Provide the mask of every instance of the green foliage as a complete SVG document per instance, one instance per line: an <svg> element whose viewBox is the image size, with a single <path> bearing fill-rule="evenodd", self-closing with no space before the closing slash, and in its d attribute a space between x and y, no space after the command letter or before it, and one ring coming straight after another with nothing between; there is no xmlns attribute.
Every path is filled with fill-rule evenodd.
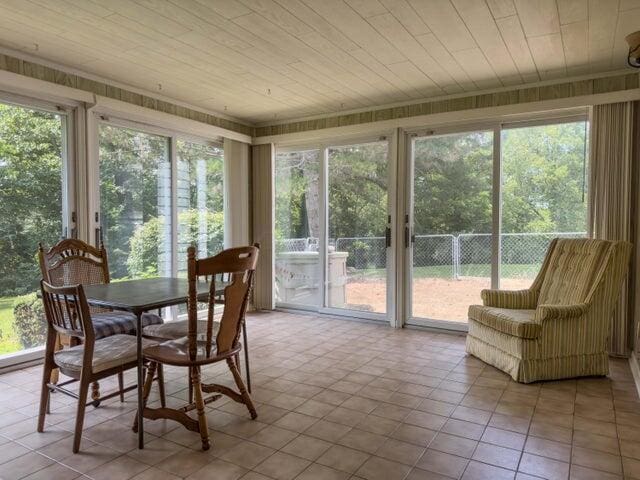
<svg viewBox="0 0 640 480"><path fill-rule="evenodd" d="M37 297L35 293L23 296L17 297L14 302L13 312L14 314L14 325L20 342L24 348L29 348L43 345L46 338L47 327L42 300Z"/></svg>
<svg viewBox="0 0 640 480"><path fill-rule="evenodd" d="M61 211L62 207L62 124L59 115L7 105L0 103L0 260L0 296L24 294L35 289L40 277L36 259L38 243L54 244L62 233Z"/></svg>
<svg viewBox="0 0 640 480"><path fill-rule="evenodd" d="M160 235L164 235L165 227L163 218L154 218L149 220L135 230L130 243L130 252L127 259L128 276L132 278L140 278L155 277L159 275L158 266L158 259L162 257L162 250L164 242ZM190 209L178 213L179 228L178 233L178 245L185 247L192 244L196 245L203 240L200 235L200 226L205 225L207 252L213 253L217 252L223 248L223 229L224 225L222 212L200 211L196 209Z"/></svg>

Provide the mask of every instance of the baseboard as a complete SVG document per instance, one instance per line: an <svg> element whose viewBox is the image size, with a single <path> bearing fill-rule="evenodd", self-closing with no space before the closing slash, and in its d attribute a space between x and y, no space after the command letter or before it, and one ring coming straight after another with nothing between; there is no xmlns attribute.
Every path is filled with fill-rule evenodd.
<svg viewBox="0 0 640 480"><path fill-rule="evenodd" d="M635 352L632 352L629 358L629 363L638 395L640 396L640 366L638 362L638 358L636 356Z"/></svg>

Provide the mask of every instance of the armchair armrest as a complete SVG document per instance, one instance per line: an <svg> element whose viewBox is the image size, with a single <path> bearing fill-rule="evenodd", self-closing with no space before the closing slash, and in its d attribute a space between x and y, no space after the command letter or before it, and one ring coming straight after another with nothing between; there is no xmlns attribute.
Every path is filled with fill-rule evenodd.
<svg viewBox="0 0 640 480"><path fill-rule="evenodd" d="M541 305L537 307L535 318L538 323L541 323L546 320L557 319L568 319L582 317L588 310L590 305L583 303L579 304L567 305Z"/></svg>
<svg viewBox="0 0 640 480"><path fill-rule="evenodd" d="M522 290L498 290L486 289L481 292L482 301L485 306L500 308L521 309L535 309L537 302L538 292L530 289Z"/></svg>

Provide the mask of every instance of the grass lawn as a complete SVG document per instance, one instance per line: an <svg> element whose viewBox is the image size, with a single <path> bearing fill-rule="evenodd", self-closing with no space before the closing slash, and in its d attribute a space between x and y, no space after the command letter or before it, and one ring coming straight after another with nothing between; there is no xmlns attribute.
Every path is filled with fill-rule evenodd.
<svg viewBox="0 0 640 480"><path fill-rule="evenodd" d="M21 350L22 346L19 341L13 325L13 305L16 297L0 297L0 355L15 352Z"/></svg>

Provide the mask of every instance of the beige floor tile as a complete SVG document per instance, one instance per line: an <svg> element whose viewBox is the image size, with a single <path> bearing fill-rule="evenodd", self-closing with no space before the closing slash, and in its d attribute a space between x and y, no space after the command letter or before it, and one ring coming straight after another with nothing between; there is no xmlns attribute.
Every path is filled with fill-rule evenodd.
<svg viewBox="0 0 640 480"><path fill-rule="evenodd" d="M455 405L449 403L431 399L425 398L416 408L421 411L439 415L447 417L451 415L455 409Z"/></svg>
<svg viewBox="0 0 640 480"><path fill-rule="evenodd" d="M277 480L291 480L294 478L309 466L311 462L296 456L281 452L277 452L255 467L254 470Z"/></svg>
<svg viewBox="0 0 640 480"><path fill-rule="evenodd" d="M332 422L325 420L319 420L304 431L306 435L322 439L326 441L334 443L336 442L350 431L351 427L337 423Z"/></svg>
<svg viewBox="0 0 640 480"><path fill-rule="evenodd" d="M186 451L185 447L165 439L166 438L159 438L145 445L145 449L139 449L135 448L127 453L128 456L140 462L150 465L154 465L172 455L179 452ZM235 441L239 442L240 438Z"/></svg>
<svg viewBox="0 0 640 480"><path fill-rule="evenodd" d="M282 448L282 451L289 454L312 461L314 461L318 458L332 446L332 443L316 438L308 436L303 434L298 436Z"/></svg>
<svg viewBox="0 0 640 480"><path fill-rule="evenodd" d="M270 425L260 431L249 439L251 441L277 450L280 449L296 437L299 433L275 426Z"/></svg>
<svg viewBox="0 0 640 480"><path fill-rule="evenodd" d="M518 417L496 413L494 413L489 421L488 426L523 434L526 434L529 428L530 420L527 418Z"/></svg>
<svg viewBox="0 0 640 480"><path fill-rule="evenodd" d="M425 447L428 446L435 436L437 432L435 431L416 426L402 423L391 435L392 438L416 445Z"/></svg>
<svg viewBox="0 0 640 480"><path fill-rule="evenodd" d="M354 395L341 404L340 407L370 414L379 404L377 401Z"/></svg>
<svg viewBox="0 0 640 480"><path fill-rule="evenodd" d="M248 470L237 465L218 459L216 459L185 478L188 480L208 480L214 478L217 480L236 480L240 478L248 472Z"/></svg>
<svg viewBox="0 0 640 480"><path fill-rule="evenodd" d="M366 417L366 413L356 411L341 407L338 407L324 417L325 420L345 425L352 427L356 425L360 422Z"/></svg>
<svg viewBox="0 0 640 480"><path fill-rule="evenodd" d="M462 477L462 480L512 480L515 478L516 472L514 471L482 463L472 460L467 467Z"/></svg>
<svg viewBox="0 0 640 480"><path fill-rule="evenodd" d="M441 432L436 435L433 441L429 444L429 448L432 449L470 459L478 444L477 441Z"/></svg>
<svg viewBox="0 0 640 480"><path fill-rule="evenodd" d="M636 479L640 479L640 461L626 457L622 457L623 467L625 477Z"/></svg>
<svg viewBox="0 0 640 480"><path fill-rule="evenodd" d="M175 475L163 470L154 467L150 467L150 468L142 472L131 479L132 480L178 480L184 478Z"/></svg>
<svg viewBox="0 0 640 480"><path fill-rule="evenodd" d="M514 470L517 468L521 453L520 450L516 450L480 442L475 451L472 458L477 461L508 469Z"/></svg>
<svg viewBox="0 0 640 480"><path fill-rule="evenodd" d="M537 422L532 422L529 431L529 435L569 444L572 442L573 432L570 428L560 426L549 423L535 421Z"/></svg>
<svg viewBox="0 0 640 480"><path fill-rule="evenodd" d="M468 464L469 460L464 458L434 450L428 449L415 466L418 468L454 478L459 478Z"/></svg>
<svg viewBox="0 0 640 480"><path fill-rule="evenodd" d="M573 447L571 457L572 463L583 466L615 474L622 474L622 464L620 456L581 447Z"/></svg>
<svg viewBox="0 0 640 480"><path fill-rule="evenodd" d="M452 477L442 475L437 473L424 470L417 468L413 468L406 478L405 480L451 480Z"/></svg>
<svg viewBox="0 0 640 480"><path fill-rule="evenodd" d="M623 477L620 475L612 474L601 471L588 468L577 465L571 465L570 476L569 475L570 480L622 480Z"/></svg>
<svg viewBox="0 0 640 480"><path fill-rule="evenodd" d="M525 452L547 457L566 462L571 462L571 445L537 437L528 437L524 449Z"/></svg>
<svg viewBox="0 0 640 480"><path fill-rule="evenodd" d="M351 475L348 473L333 469L329 467L315 463L313 463L306 468L295 480L347 480Z"/></svg>
<svg viewBox="0 0 640 480"><path fill-rule="evenodd" d="M74 454L69 449L69 456L60 461L61 463L75 470L85 473L121 455L120 453L101 445L93 444L87 448L82 443L80 453Z"/></svg>
<svg viewBox="0 0 640 480"><path fill-rule="evenodd" d="M449 419L441 429L442 432L451 434L475 440L479 440L483 434L485 427L481 425L461 420L453 419Z"/></svg>
<svg viewBox="0 0 640 480"><path fill-rule="evenodd" d="M300 433L301 433L319 420L315 417L311 416L300 413L294 412L290 412L275 422L274 423L275 426L285 429Z"/></svg>
<svg viewBox="0 0 640 480"><path fill-rule="evenodd" d="M25 480L72 480L80 477L82 474L59 463L54 463L23 478Z"/></svg>
<svg viewBox="0 0 640 480"><path fill-rule="evenodd" d="M192 450L186 450L173 454L155 465L158 468L178 476L187 476L195 472L209 463L211 460L210 456L206 453Z"/></svg>
<svg viewBox="0 0 640 480"><path fill-rule="evenodd" d="M403 421L405 423L433 430L438 430L442 428L447 421L447 417L436 415L431 413L415 410L411 412L407 416Z"/></svg>
<svg viewBox="0 0 640 480"><path fill-rule="evenodd" d="M375 453L378 448L385 442L386 438L387 437L355 428L350 431L337 442L339 444L345 446L371 454Z"/></svg>
<svg viewBox="0 0 640 480"><path fill-rule="evenodd" d="M310 399L295 409L295 412L301 413L310 416L321 418L329 413L337 407L328 403L321 402L313 399Z"/></svg>
<svg viewBox="0 0 640 480"><path fill-rule="evenodd" d="M411 466L415 464L425 451L424 447L419 446L393 439L387 439L385 443L380 446L376 453L377 456L390 460Z"/></svg>
<svg viewBox="0 0 640 480"><path fill-rule="evenodd" d="M567 480L569 473L569 464L555 460L526 453L523 453L518 469L519 471L540 477L550 480Z"/></svg>
<svg viewBox="0 0 640 480"><path fill-rule="evenodd" d="M403 480L410 470L410 466L401 464L390 460L374 456L372 456L357 470L356 475L367 480Z"/></svg>
<svg viewBox="0 0 640 480"><path fill-rule="evenodd" d="M231 448L224 453L219 457L222 459L248 469L251 469L273 454L275 450L249 441L244 441Z"/></svg>
<svg viewBox="0 0 640 480"><path fill-rule="evenodd" d="M339 470L349 473L353 473L370 457L366 453L338 445L335 445L330 448L321 456L315 462Z"/></svg>
<svg viewBox="0 0 640 480"><path fill-rule="evenodd" d="M517 433L492 427L487 427L484 432L481 439L483 442L519 450L523 449L525 443L526 437L524 434Z"/></svg>
<svg viewBox="0 0 640 480"><path fill-rule="evenodd" d="M18 479L27 476L52 464L55 462L51 459L35 452L32 451L0 465L0 478L7 479Z"/></svg>
<svg viewBox="0 0 640 480"><path fill-rule="evenodd" d="M400 424L400 422L370 414L361 420L355 427L356 428L378 434L389 436Z"/></svg>
<svg viewBox="0 0 640 480"><path fill-rule="evenodd" d="M616 455L620 454L620 450L625 444L629 447L637 442L633 442L625 443L628 441L621 439L619 443L618 438L617 438L600 435L584 431L575 430L573 434L573 445L579 447L588 448ZM628 453L631 453L632 449L628 448ZM634 455L625 455L629 457Z"/></svg>

